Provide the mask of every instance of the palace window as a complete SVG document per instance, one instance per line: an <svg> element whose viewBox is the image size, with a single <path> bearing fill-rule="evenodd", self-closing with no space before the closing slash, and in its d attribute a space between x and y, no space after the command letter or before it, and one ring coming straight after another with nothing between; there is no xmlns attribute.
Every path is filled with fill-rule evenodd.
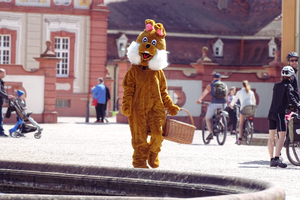
<svg viewBox="0 0 300 200"><path fill-rule="evenodd" d="M57 77L68 77L69 75L69 64L70 46L70 39L66 37L55 37L55 52L57 57L63 59L58 63L57 64Z"/></svg>
<svg viewBox="0 0 300 200"><path fill-rule="evenodd" d="M11 36L9 35L1 35L0 33L0 64L10 64L11 50Z"/></svg>
<svg viewBox="0 0 300 200"><path fill-rule="evenodd" d="M69 103L70 104L69 102L71 102L67 99L56 99L56 107L62 107L67 108L65 107L70 107Z"/></svg>

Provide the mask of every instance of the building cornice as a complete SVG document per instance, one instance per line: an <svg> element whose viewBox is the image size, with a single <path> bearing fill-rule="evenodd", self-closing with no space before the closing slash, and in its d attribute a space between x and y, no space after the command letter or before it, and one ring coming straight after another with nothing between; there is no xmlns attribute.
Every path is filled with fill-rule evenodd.
<svg viewBox="0 0 300 200"><path fill-rule="evenodd" d="M257 36L253 35L245 36L239 36L221 35L202 34L180 33L179 33L167 32L167 36L176 37L195 38L212 38L210 39L217 38L226 39L251 40L269 40L274 37L277 37L273 35L267 36ZM107 34L116 34L123 33L126 35L138 35L142 32L141 31L123 30L125 31L115 30L111 30L107 29Z"/></svg>

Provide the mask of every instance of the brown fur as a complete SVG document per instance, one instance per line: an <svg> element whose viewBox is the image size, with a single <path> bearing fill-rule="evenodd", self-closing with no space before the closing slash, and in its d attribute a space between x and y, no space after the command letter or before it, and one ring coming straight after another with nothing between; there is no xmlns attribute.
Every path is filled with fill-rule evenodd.
<svg viewBox="0 0 300 200"><path fill-rule="evenodd" d="M140 46L138 47L139 55L142 59L139 65L134 65L129 69L124 78L123 83L124 92L121 112L128 117L132 138L132 146L134 150L133 157L133 166L137 168L148 168L147 163L153 168L159 167L159 161L158 154L161 150L163 138L162 133L166 118L165 110L166 108L170 115L176 115L179 108L178 106L174 105L167 92L167 88L166 79L163 70L153 70L148 67L148 63L156 55L158 50L166 50L165 36L166 34L162 24L157 24L152 20L145 20L146 28L138 37L136 41ZM147 31L147 24L151 24L153 30ZM143 42L143 38L147 37L148 42ZM144 52L148 52L149 56L144 57ZM151 137L149 142L146 141L149 134ZM156 40L157 44L155 45L152 44L153 40Z"/></svg>

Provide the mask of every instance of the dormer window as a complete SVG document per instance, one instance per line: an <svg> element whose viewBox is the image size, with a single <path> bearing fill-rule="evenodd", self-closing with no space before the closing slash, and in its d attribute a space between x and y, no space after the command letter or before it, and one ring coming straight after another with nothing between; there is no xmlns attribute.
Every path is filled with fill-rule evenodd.
<svg viewBox="0 0 300 200"><path fill-rule="evenodd" d="M221 39L219 39L211 46L213 46L213 50L215 58L216 57L222 57L223 55L223 46L224 44Z"/></svg>
<svg viewBox="0 0 300 200"><path fill-rule="evenodd" d="M117 46L118 50L118 54L120 58L124 57L126 53L126 47L128 40L128 39L125 34L123 34L119 37L121 38L116 39Z"/></svg>
<svg viewBox="0 0 300 200"><path fill-rule="evenodd" d="M275 53L274 53L277 48L277 46L275 42L274 37L273 37L268 44L269 46L269 57L275 57Z"/></svg>

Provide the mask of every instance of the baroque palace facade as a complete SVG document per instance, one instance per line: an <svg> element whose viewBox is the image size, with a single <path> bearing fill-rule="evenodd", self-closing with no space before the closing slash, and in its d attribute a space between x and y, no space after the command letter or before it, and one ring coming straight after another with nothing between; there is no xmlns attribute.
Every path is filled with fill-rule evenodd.
<svg viewBox="0 0 300 200"><path fill-rule="evenodd" d="M204 88L211 80L211 73L218 72L222 74L222 80L229 86L241 87L242 80L248 79L257 97L258 107L255 120L255 129L261 132L267 131L266 118L269 106L273 84L280 79L278 72L283 65L280 59L281 39L281 1L250 1L204 0L191 1L171 0L162 1L130 0L123 1L117 0L0 0L0 67L7 70L6 84L7 92L16 95L16 89L22 89L26 92L28 108L34 112L33 117L39 122L55 122L55 117L60 116L92 116L96 113L90 103L92 98L90 88L95 85L98 77L105 77L105 83L111 91L111 100L108 106L108 111L117 110L121 106L122 98L122 79L130 65L125 55L127 46L133 41L144 28L144 21L149 18L163 24L167 33L166 39L170 65L164 70L167 78L169 92L175 102L180 106L189 110L194 119L196 127L201 128L201 122L207 109L195 103ZM182 111L174 118L190 123L189 117ZM120 112L117 117L118 122L126 122L126 118ZM46 41L52 42L47 51ZM50 56L55 51L56 58Z"/></svg>
<svg viewBox="0 0 300 200"><path fill-rule="evenodd" d="M85 116L87 112L87 102L91 97L90 88L97 83L97 77L105 77L107 72L105 65L106 60L107 20L109 12L101 0L0 0L0 67L7 70L6 84L7 92L16 96L16 90L21 88L26 92L28 108L33 111L35 118L40 122L44 121L45 112L57 113L60 116ZM51 41L52 45L50 47L51 51L56 53L56 57L60 59L54 66L54 76L45 71L48 67L43 67L44 61L38 59L46 48L45 41ZM95 113L94 108L88 105L91 116ZM111 82L108 81L107 84L110 89ZM50 76L51 80L46 79Z"/></svg>

